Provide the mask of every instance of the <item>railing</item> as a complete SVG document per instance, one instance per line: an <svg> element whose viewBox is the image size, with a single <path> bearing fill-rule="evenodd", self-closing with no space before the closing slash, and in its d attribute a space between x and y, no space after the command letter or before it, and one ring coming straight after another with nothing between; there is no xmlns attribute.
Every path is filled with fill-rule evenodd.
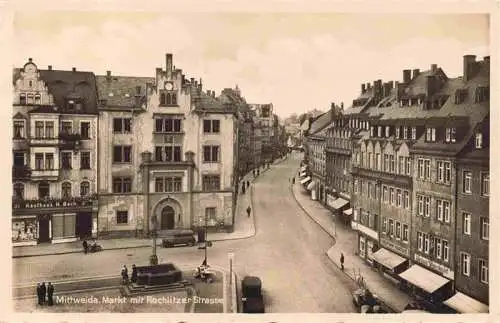
<svg viewBox="0 0 500 323"><path fill-rule="evenodd" d="M27 179L31 177L32 173L32 172L31 168L26 165L22 165L24 166L13 166L12 171L12 178L16 180L21 179Z"/></svg>
<svg viewBox="0 0 500 323"><path fill-rule="evenodd" d="M97 201L97 196L96 194L86 197L72 197L64 199L48 198L40 199L36 199L26 200L14 197L12 200L12 205L13 209L48 208L71 207L89 207L94 206Z"/></svg>

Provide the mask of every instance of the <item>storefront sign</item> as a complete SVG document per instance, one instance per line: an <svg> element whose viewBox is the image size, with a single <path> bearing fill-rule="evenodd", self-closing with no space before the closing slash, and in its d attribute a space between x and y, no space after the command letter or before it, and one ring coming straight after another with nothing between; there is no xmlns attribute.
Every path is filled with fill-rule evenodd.
<svg viewBox="0 0 500 323"><path fill-rule="evenodd" d="M381 244L389 249L395 250L401 254L406 255L404 256L409 256L409 249L405 248L402 247L386 238L381 238Z"/></svg>
<svg viewBox="0 0 500 323"><path fill-rule="evenodd" d="M447 278L451 280L454 280L454 272L452 271L448 268L443 265L442 265L424 257L419 255L420 254L415 254L413 259L417 262L421 263L421 264L434 270L439 272L442 275Z"/></svg>
<svg viewBox="0 0 500 323"><path fill-rule="evenodd" d="M358 227L357 225L358 231L359 231L363 233L373 239L377 241L378 241L378 232L375 231L359 223L358 222Z"/></svg>
<svg viewBox="0 0 500 323"><path fill-rule="evenodd" d="M334 202L336 199L335 197L329 194L328 193L326 197L328 206L332 207L333 209Z"/></svg>

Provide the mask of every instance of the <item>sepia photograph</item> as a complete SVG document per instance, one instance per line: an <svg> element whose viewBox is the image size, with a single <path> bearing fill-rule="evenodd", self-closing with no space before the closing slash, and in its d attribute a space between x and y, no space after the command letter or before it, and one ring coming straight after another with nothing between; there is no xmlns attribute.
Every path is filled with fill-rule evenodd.
<svg viewBox="0 0 500 323"><path fill-rule="evenodd" d="M492 15L487 12L461 12L221 11L169 11L166 5L160 10L20 10L12 12L12 77L5 94L13 106L5 121L10 124L9 145L12 173L11 216L7 215L12 267L12 312L35 314L86 313L239 314L242 318L251 313L424 314L490 314L490 102L490 66Z"/></svg>

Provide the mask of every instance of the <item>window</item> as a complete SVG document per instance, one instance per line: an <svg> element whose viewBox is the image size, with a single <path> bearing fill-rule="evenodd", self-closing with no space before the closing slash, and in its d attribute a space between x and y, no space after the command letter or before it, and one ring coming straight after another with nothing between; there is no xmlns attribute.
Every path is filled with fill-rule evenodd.
<svg viewBox="0 0 500 323"><path fill-rule="evenodd" d="M483 259L479 259L478 261L479 265L479 277L481 282L487 284L489 283L488 264L487 261Z"/></svg>
<svg viewBox="0 0 500 323"><path fill-rule="evenodd" d="M50 186L48 182L40 182L38 186L38 195L40 199L47 198L50 196Z"/></svg>
<svg viewBox="0 0 500 323"><path fill-rule="evenodd" d="M164 177L156 177L155 180L155 192L181 192L182 190L182 177L178 176L168 176Z"/></svg>
<svg viewBox="0 0 500 323"><path fill-rule="evenodd" d="M390 204L393 205L395 204L395 195L394 188L391 187L390 190Z"/></svg>
<svg viewBox="0 0 500 323"><path fill-rule="evenodd" d="M443 260L446 262L450 261L449 260L449 250L448 241L443 239L442 241L443 253Z"/></svg>
<svg viewBox="0 0 500 323"><path fill-rule="evenodd" d="M444 180L444 162L442 161L437 161L437 181L439 182L443 182Z"/></svg>
<svg viewBox="0 0 500 323"><path fill-rule="evenodd" d="M406 191L406 189L403 193L403 206L405 209L409 209L410 207L410 202L409 191Z"/></svg>
<svg viewBox="0 0 500 323"><path fill-rule="evenodd" d="M62 121L61 124L61 133L66 134L72 134L72 122L70 121Z"/></svg>
<svg viewBox="0 0 500 323"><path fill-rule="evenodd" d="M175 118L156 118L155 121L155 132L160 133L176 133L181 132L181 119Z"/></svg>
<svg viewBox="0 0 500 323"><path fill-rule="evenodd" d="M13 152L13 165L16 166L24 166L25 164L25 156L24 152Z"/></svg>
<svg viewBox="0 0 500 323"><path fill-rule="evenodd" d="M116 211L116 220L117 224L128 224L128 211Z"/></svg>
<svg viewBox="0 0 500 323"><path fill-rule="evenodd" d="M67 182L64 182L61 187L61 197L64 199L68 199L72 196L72 192L71 183Z"/></svg>
<svg viewBox="0 0 500 323"><path fill-rule="evenodd" d="M446 128L445 131L445 141L448 143L455 143L456 141L456 128Z"/></svg>
<svg viewBox="0 0 500 323"><path fill-rule="evenodd" d="M462 220L463 234L471 235L471 214L466 212L462 212Z"/></svg>
<svg viewBox="0 0 500 323"><path fill-rule="evenodd" d="M113 132L116 133L131 133L131 127L132 119L130 118L114 118L113 121Z"/></svg>
<svg viewBox="0 0 500 323"><path fill-rule="evenodd" d="M353 187L354 193L358 193L358 180L356 179L354 179Z"/></svg>
<svg viewBox="0 0 500 323"><path fill-rule="evenodd" d="M451 180L451 162L444 162L444 178L443 182L446 184L450 184Z"/></svg>
<svg viewBox="0 0 500 323"><path fill-rule="evenodd" d="M438 221L443 221L444 215L443 204L443 200L437 199L436 202L436 216Z"/></svg>
<svg viewBox="0 0 500 323"><path fill-rule="evenodd" d="M208 220L209 221L216 221L216 208L214 207L207 207L209 208L205 208L205 216Z"/></svg>
<svg viewBox="0 0 500 323"><path fill-rule="evenodd" d="M20 104L21 105L25 105L27 104L26 95L25 93L21 93L19 98Z"/></svg>
<svg viewBox="0 0 500 323"><path fill-rule="evenodd" d="M373 185L370 181L368 184L368 196L369 198L373 198L372 191L372 187Z"/></svg>
<svg viewBox="0 0 500 323"><path fill-rule="evenodd" d="M418 178L423 179L424 177L424 160L422 159L418 159Z"/></svg>
<svg viewBox="0 0 500 323"><path fill-rule="evenodd" d="M489 173L481 173L481 195L484 196L489 196Z"/></svg>
<svg viewBox="0 0 500 323"><path fill-rule="evenodd" d="M426 128L426 136L425 140L428 142L435 142L436 140L436 128L435 128L430 127Z"/></svg>
<svg viewBox="0 0 500 323"><path fill-rule="evenodd" d="M429 196L425 196L424 199L424 216L426 217L430 217L431 210L430 207L431 201L431 197Z"/></svg>
<svg viewBox="0 0 500 323"><path fill-rule="evenodd" d="M391 127L387 126L385 128L385 136L387 139L390 135L390 128Z"/></svg>
<svg viewBox="0 0 500 323"><path fill-rule="evenodd" d="M412 127L411 130L411 138L412 140L416 140L417 134L416 127Z"/></svg>
<svg viewBox="0 0 500 323"><path fill-rule="evenodd" d="M68 151L70 152L64 151L66 152L61 152L61 168L64 169L72 169L72 152Z"/></svg>
<svg viewBox="0 0 500 323"><path fill-rule="evenodd" d="M423 234L421 232L417 232L417 247L419 251L422 251L423 249Z"/></svg>
<svg viewBox="0 0 500 323"><path fill-rule="evenodd" d="M431 170L431 164L429 159L425 159L424 162L424 176L426 180L430 180Z"/></svg>
<svg viewBox="0 0 500 323"><path fill-rule="evenodd" d="M406 166L405 171L406 171L406 175L411 175L412 171L411 166L411 158L409 157L405 157L406 162Z"/></svg>
<svg viewBox="0 0 500 323"><path fill-rule="evenodd" d="M386 233L387 231L387 218L383 217L385 218L382 218L382 229L381 227L382 232Z"/></svg>
<svg viewBox="0 0 500 323"><path fill-rule="evenodd" d="M418 215L423 216L424 214L424 196L420 195L417 195L418 206Z"/></svg>
<svg viewBox="0 0 500 323"><path fill-rule="evenodd" d="M45 124L45 138L55 138L54 129L54 122L52 121L46 121Z"/></svg>
<svg viewBox="0 0 500 323"><path fill-rule="evenodd" d="M472 193L472 172L470 171L463 171L463 192L466 193Z"/></svg>
<svg viewBox="0 0 500 323"><path fill-rule="evenodd" d="M371 169L373 168L373 154L374 153L370 152L368 154L368 168Z"/></svg>
<svg viewBox="0 0 500 323"><path fill-rule="evenodd" d="M430 250L430 238L428 234L423 234L424 246L424 253L429 254Z"/></svg>
<svg viewBox="0 0 500 323"><path fill-rule="evenodd" d="M90 122L80 122L80 134L82 139L87 140L85 139L90 139Z"/></svg>
<svg viewBox="0 0 500 323"><path fill-rule="evenodd" d="M402 193L401 189L397 189L396 198L396 205L397 207L401 207L402 205Z"/></svg>
<svg viewBox="0 0 500 323"><path fill-rule="evenodd" d="M395 129L395 135L398 140L400 137L400 128L398 125Z"/></svg>
<svg viewBox="0 0 500 323"><path fill-rule="evenodd" d="M478 132L475 135L475 147L476 149L480 149L483 148L483 138L482 133Z"/></svg>
<svg viewBox="0 0 500 323"><path fill-rule="evenodd" d="M54 160L54 154L52 153L45 153L45 169L47 170L51 170L55 169Z"/></svg>
<svg viewBox="0 0 500 323"><path fill-rule="evenodd" d="M131 152L132 146L114 146L113 153L113 162L116 163L131 163Z"/></svg>
<svg viewBox="0 0 500 323"><path fill-rule="evenodd" d="M80 185L80 196L85 197L83 196L88 196L90 193L90 183L87 181L82 181Z"/></svg>
<svg viewBox="0 0 500 323"><path fill-rule="evenodd" d="M220 175L204 175L202 179L203 192L204 191L213 191L220 190Z"/></svg>
<svg viewBox="0 0 500 323"><path fill-rule="evenodd" d="M384 185L383 188L383 202L386 203L388 202L388 190L387 186Z"/></svg>
<svg viewBox="0 0 500 323"><path fill-rule="evenodd" d="M481 239L485 240L489 240L489 219L484 217L481 217L480 220L480 235Z"/></svg>
<svg viewBox="0 0 500 323"><path fill-rule="evenodd" d="M162 161L169 162L178 162L182 161L182 147L180 146L159 146L155 147L155 161L164 162Z"/></svg>
<svg viewBox="0 0 500 323"><path fill-rule="evenodd" d="M401 239L401 224L400 222L396 222L396 239Z"/></svg>
<svg viewBox="0 0 500 323"><path fill-rule="evenodd" d="M376 154L376 159L375 166L376 170L381 170L381 165L382 167L381 160L381 154L379 153Z"/></svg>
<svg viewBox="0 0 500 323"><path fill-rule="evenodd" d="M203 125L204 133L219 133L220 131L220 120L206 120L208 119L204 120Z"/></svg>
<svg viewBox="0 0 500 323"><path fill-rule="evenodd" d="M35 169L38 170L42 170L44 167L44 157L43 153L35 153Z"/></svg>
<svg viewBox="0 0 500 323"><path fill-rule="evenodd" d="M399 156L399 160L398 171L399 174L404 175L405 173L405 157L401 156Z"/></svg>
<svg viewBox="0 0 500 323"><path fill-rule="evenodd" d="M44 136L44 122L42 121L35 121L35 137L38 138L43 138Z"/></svg>
<svg viewBox="0 0 500 323"><path fill-rule="evenodd" d="M80 169L91 169L91 167L90 152L86 151L82 151L81 153L80 151Z"/></svg>
<svg viewBox="0 0 500 323"><path fill-rule="evenodd" d="M469 254L464 252L461 252L460 255L461 270L462 274L466 276L470 276L470 262L471 258Z"/></svg>
<svg viewBox="0 0 500 323"><path fill-rule="evenodd" d="M394 220L390 219L389 220L389 235L392 236L394 235Z"/></svg>
<svg viewBox="0 0 500 323"><path fill-rule="evenodd" d="M129 193L131 192L131 188L132 180L130 177L114 177L113 180L113 193Z"/></svg>
<svg viewBox="0 0 500 323"><path fill-rule="evenodd" d="M23 120L14 120L13 125L13 138L16 139L21 139L25 138L25 121Z"/></svg>
<svg viewBox="0 0 500 323"><path fill-rule="evenodd" d="M384 154L384 170L385 172L389 172L389 156L388 154Z"/></svg>
<svg viewBox="0 0 500 323"><path fill-rule="evenodd" d="M381 138L382 136L382 126L378 126L377 129L377 137Z"/></svg>
<svg viewBox="0 0 500 323"><path fill-rule="evenodd" d="M443 205L444 221L446 223L450 223L450 201L443 201Z"/></svg>
<svg viewBox="0 0 500 323"><path fill-rule="evenodd" d="M409 228L407 224L403 224L402 240L405 242L408 242L409 240Z"/></svg>
<svg viewBox="0 0 500 323"><path fill-rule="evenodd" d="M219 162L219 151L220 147L218 146L203 146L203 162Z"/></svg>
<svg viewBox="0 0 500 323"><path fill-rule="evenodd" d="M14 197L15 197L19 199L24 199L24 193L25 187L23 183L16 183L13 185L13 189Z"/></svg>
<svg viewBox="0 0 500 323"><path fill-rule="evenodd" d="M394 155L390 155L390 171L391 173L395 173L396 171L396 166L395 157Z"/></svg>

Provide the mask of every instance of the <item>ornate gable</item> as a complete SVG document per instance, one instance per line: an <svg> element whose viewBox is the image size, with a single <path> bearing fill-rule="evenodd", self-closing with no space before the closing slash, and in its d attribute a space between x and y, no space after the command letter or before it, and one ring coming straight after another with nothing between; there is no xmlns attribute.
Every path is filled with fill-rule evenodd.
<svg viewBox="0 0 500 323"><path fill-rule="evenodd" d="M31 57L29 60L19 72L17 79L14 80L14 100L13 104L18 105L53 105L53 97L49 92L48 88L45 82L40 78L40 74L35 63L33 63Z"/></svg>

